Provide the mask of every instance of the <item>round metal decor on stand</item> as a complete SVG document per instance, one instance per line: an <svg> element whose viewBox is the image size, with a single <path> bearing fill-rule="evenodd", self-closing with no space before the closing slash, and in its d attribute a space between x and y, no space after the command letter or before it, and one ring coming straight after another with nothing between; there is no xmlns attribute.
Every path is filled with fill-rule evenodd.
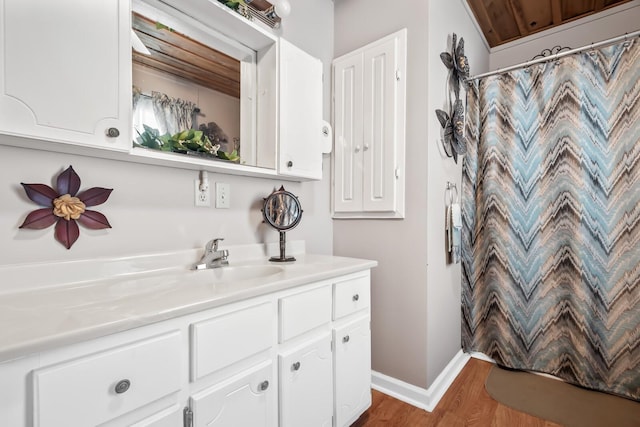
<svg viewBox="0 0 640 427"><path fill-rule="evenodd" d="M287 257L285 253L286 249L286 231L290 230L297 226L301 220L303 211L297 196L286 190L281 185L280 189L273 192L264 200L262 212L263 216L265 222L279 231L280 237L280 255L271 257L269 261L276 262L288 262L295 261L295 256Z"/></svg>

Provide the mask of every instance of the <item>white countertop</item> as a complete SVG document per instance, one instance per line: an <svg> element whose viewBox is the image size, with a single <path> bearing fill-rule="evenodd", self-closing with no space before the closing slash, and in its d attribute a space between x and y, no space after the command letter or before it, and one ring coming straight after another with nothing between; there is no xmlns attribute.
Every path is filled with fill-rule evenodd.
<svg viewBox="0 0 640 427"><path fill-rule="evenodd" d="M100 278L93 278L76 268L82 279L64 283L53 283L0 293L0 362L6 361L53 348L103 336L187 314L329 278L376 267L376 261L320 255L296 254L297 261L290 263L270 263L267 258L234 262L231 250L230 266L208 270L188 270L185 266L141 269L138 265L131 271L105 276L103 267ZM262 277L246 278L257 273ZM107 262L100 265L114 265Z"/></svg>

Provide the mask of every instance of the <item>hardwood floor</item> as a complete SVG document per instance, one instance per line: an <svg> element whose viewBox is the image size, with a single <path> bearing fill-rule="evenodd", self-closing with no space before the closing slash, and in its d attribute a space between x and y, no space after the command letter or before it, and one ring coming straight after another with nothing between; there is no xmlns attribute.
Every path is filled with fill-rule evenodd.
<svg viewBox="0 0 640 427"><path fill-rule="evenodd" d="M491 398L485 390L484 384L491 367L490 363L475 359L471 359L463 369L452 385L436 407L434 411L430 413L410 405L374 390L371 408L354 423L351 427L369 427L378 426L401 427L460 427L464 426L491 427L562 427L561 425L522 413L501 404Z"/></svg>

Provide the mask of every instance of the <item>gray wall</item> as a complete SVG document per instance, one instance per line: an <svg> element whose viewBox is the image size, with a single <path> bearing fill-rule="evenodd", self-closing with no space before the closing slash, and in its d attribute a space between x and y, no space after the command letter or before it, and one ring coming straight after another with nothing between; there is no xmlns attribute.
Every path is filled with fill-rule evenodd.
<svg viewBox="0 0 640 427"><path fill-rule="evenodd" d="M446 50L452 31L463 37L468 44L467 50L474 72L486 71L488 64L488 52L461 0L432 0L428 2L369 0L343 0L335 2L335 56L339 56L404 27L408 28L406 191L406 218L402 220L334 220L334 254L377 259L380 265L372 271L372 367L375 371L426 389L460 348L460 266L446 266L444 247L444 187L447 180L460 183L460 166L443 157L439 149L440 127L433 110L445 107L445 84L447 71L439 58L439 53Z"/></svg>
<svg viewBox="0 0 640 427"><path fill-rule="evenodd" d="M455 32L458 37L463 37L465 42L465 53L469 61L472 75L487 71L489 64L489 52L467 8L466 0L430 0L429 5L429 38L428 42L429 80L428 92L429 106L426 115L428 122L428 169L427 210L428 280L427 315L428 319L427 366L428 385L431 384L461 347L461 275L460 264L448 265L446 261L445 242L445 190L447 181L454 182L460 192L462 160L458 158L458 164L443 155L440 142L441 128L434 111L439 108L447 111L445 83L447 79L447 69L443 65L439 57L440 52L449 50L451 34Z"/></svg>
<svg viewBox="0 0 640 427"><path fill-rule="evenodd" d="M225 244L232 245L278 241L278 233L261 223L260 204L263 198L281 184L299 196L305 212L301 224L289 233L289 240L306 240L308 252L331 254L332 250L332 224L330 216L329 157L324 157L324 178L322 182L294 183L278 180L251 178L209 173L210 182L225 182L231 184L231 209L194 208L193 182L198 172L171 168L145 165L5 146L0 145L0 243L0 264L28 263L117 256L203 247L209 239L216 236L225 237ZM43 183L51 184L56 175L71 164L82 178L82 189L97 186L115 188L110 199L96 209L107 215L114 229L98 231L82 229L80 237L70 251L53 239L53 227L39 231L17 229L27 214L37 207L24 194L20 182ZM333 56L333 3L329 0L291 0L292 12L280 31L289 40L323 61L327 71ZM327 82L325 89L325 119L329 119L329 86ZM0 141L9 137L0 134Z"/></svg>
<svg viewBox="0 0 640 427"><path fill-rule="evenodd" d="M372 370L425 388L427 380L426 364L427 354L427 211L427 124L425 118L427 111L427 86L428 62L426 52L428 33L427 27L428 11L427 3L405 0L392 2L383 0L343 0L335 2L335 57L339 56L405 27L408 31L406 159L406 216L404 220L334 220L334 254L376 259L380 265L372 271Z"/></svg>

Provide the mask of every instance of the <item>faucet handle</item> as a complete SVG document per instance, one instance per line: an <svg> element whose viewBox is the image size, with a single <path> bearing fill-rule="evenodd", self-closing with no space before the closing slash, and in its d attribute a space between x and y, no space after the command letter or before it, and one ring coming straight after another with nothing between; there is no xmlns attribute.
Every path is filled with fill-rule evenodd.
<svg viewBox="0 0 640 427"><path fill-rule="evenodd" d="M206 247L206 251L208 252L217 251L218 249L218 244L219 242L224 240L224 238L215 238L207 243Z"/></svg>

